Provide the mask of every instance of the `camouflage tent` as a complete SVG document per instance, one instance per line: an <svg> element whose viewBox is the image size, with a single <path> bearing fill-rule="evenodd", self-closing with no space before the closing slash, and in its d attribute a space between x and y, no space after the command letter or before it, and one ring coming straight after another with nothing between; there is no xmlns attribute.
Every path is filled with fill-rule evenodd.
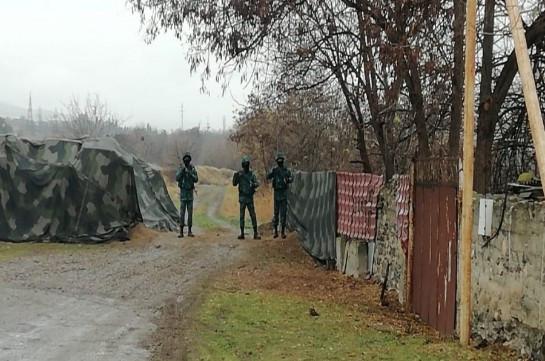
<svg viewBox="0 0 545 361"><path fill-rule="evenodd" d="M147 227L174 231L178 224L177 211L167 192L164 182L159 172L148 164L127 152L112 138L91 139L82 141L62 140L47 140L37 143L11 135L0 135L0 239L18 242L47 240L65 242L98 242L116 239L128 239L128 228L142 221Z"/></svg>

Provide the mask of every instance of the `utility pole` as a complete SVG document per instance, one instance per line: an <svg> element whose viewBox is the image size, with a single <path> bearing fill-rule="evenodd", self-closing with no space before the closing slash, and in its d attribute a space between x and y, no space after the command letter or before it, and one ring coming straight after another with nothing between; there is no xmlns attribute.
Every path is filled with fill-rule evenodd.
<svg viewBox="0 0 545 361"><path fill-rule="evenodd" d="M464 117L463 166L462 167L463 175L461 237L461 275L460 326L460 344L465 346L469 345L470 337L471 303L471 282L473 217L473 194L474 172L474 124L475 94L475 59L476 37L476 0L467 0L466 37L465 72Z"/></svg>
<svg viewBox="0 0 545 361"><path fill-rule="evenodd" d="M32 122L33 120L32 100L31 94L30 92L29 95L29 103L27 113L27 121Z"/></svg>
<svg viewBox="0 0 545 361"><path fill-rule="evenodd" d="M536 88L534 76L529 56L522 20L518 3L518 0L506 0L506 6L510 20L510 25L515 46L515 50L521 82L527 110L539 171L542 187L545 183L545 131Z"/></svg>
<svg viewBox="0 0 545 361"><path fill-rule="evenodd" d="M223 117L223 131L225 134L226 130L226 119L224 115Z"/></svg>
<svg viewBox="0 0 545 361"><path fill-rule="evenodd" d="M29 93L29 103L27 113L27 130L29 134L34 134L35 130L33 118L33 113L32 100L31 93Z"/></svg>

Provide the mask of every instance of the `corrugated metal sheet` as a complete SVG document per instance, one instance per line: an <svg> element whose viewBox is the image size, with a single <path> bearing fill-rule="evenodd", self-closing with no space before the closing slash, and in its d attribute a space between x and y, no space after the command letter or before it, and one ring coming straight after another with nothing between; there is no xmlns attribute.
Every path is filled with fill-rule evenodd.
<svg viewBox="0 0 545 361"><path fill-rule="evenodd" d="M288 190L288 211L287 218L288 228L297 232L304 249L315 258L321 260L336 259L336 250L335 246L336 236L336 214L335 210L336 200L336 177L334 172L295 172L294 181Z"/></svg>
<svg viewBox="0 0 545 361"><path fill-rule="evenodd" d="M406 175L397 177L396 202L397 226L397 231L398 239L401 243L402 248L406 256L408 252L409 224L410 193L410 177Z"/></svg>
<svg viewBox="0 0 545 361"><path fill-rule="evenodd" d="M362 173L347 173L341 172L337 174L337 232L342 235L347 236L354 239L366 241L374 241L376 236L378 196L384 184L383 177L375 175Z"/></svg>

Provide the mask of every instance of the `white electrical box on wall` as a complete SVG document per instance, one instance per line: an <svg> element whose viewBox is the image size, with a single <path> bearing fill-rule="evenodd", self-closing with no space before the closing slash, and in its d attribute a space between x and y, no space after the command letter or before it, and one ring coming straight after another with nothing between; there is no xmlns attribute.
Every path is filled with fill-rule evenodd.
<svg viewBox="0 0 545 361"><path fill-rule="evenodd" d="M493 205L494 201L491 199L481 199L480 202L479 213L478 234L484 236L492 236L492 227L493 209Z"/></svg>

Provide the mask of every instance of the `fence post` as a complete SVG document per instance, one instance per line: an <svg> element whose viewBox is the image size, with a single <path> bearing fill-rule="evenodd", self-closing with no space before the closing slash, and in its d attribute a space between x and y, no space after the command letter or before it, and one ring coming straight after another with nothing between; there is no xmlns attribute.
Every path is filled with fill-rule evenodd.
<svg viewBox="0 0 545 361"><path fill-rule="evenodd" d="M413 160L411 163L409 173L410 182L409 183L409 217L408 234L407 257L406 287L406 310L411 312L413 308L412 289L413 289L412 278L413 274L414 254L414 205L415 196L414 198L415 186L415 174L416 168Z"/></svg>

